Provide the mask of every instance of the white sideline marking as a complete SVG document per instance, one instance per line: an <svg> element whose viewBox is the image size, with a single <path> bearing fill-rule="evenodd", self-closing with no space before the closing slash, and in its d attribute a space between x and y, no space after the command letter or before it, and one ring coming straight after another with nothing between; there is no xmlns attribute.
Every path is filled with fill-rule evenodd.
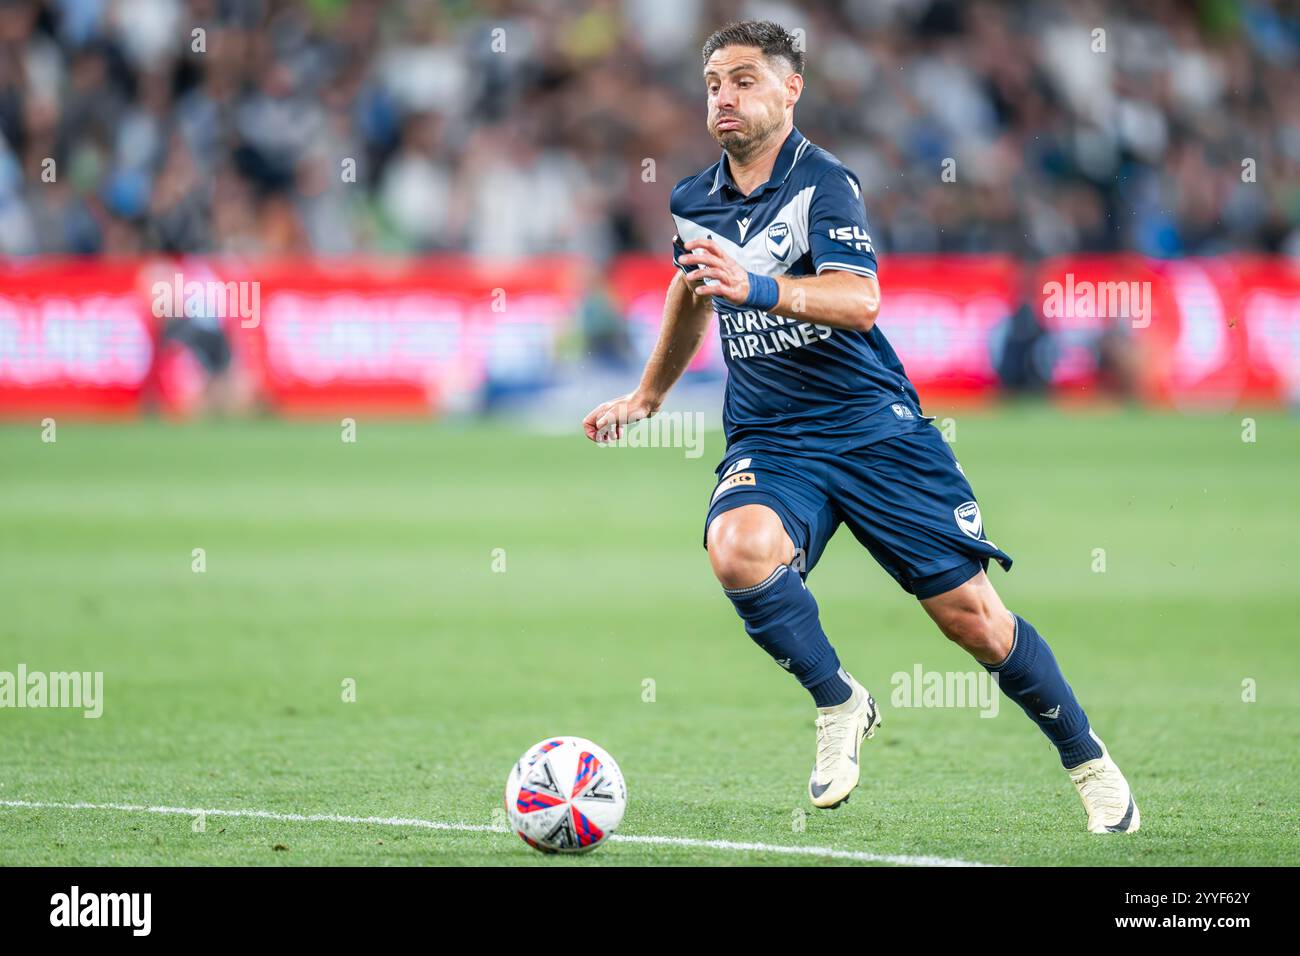
<svg viewBox="0 0 1300 956"><path fill-rule="evenodd" d="M117 811L172 815L246 818L293 822L316 822L366 824L400 827L413 827L443 831L507 833L511 831L494 826L444 822L414 818L285 813L251 809L211 809L110 803L106 804L0 800L0 807L36 809ZM751 852L760 852L911 866L955 867L981 867L996 865L939 857L883 854L810 846L795 846L675 837L613 834L609 839L614 842Z"/></svg>

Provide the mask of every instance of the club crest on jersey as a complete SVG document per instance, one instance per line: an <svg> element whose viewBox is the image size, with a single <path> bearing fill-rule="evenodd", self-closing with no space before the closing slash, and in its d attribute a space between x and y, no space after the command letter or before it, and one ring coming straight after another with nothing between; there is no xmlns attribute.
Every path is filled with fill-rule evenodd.
<svg viewBox="0 0 1300 956"><path fill-rule="evenodd" d="M982 533L982 519L978 505L975 501L968 501L954 509L955 520L960 530L968 536L976 540L980 540Z"/></svg>
<svg viewBox="0 0 1300 956"><path fill-rule="evenodd" d="M784 262L791 251L792 245L792 236L790 226L784 222L777 222L770 225L767 230L766 237L767 250L776 260Z"/></svg>

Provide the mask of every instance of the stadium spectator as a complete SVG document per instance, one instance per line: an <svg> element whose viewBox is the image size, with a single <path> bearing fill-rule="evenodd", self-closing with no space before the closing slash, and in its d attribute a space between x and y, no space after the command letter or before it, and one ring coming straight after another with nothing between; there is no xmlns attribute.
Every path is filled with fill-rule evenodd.
<svg viewBox="0 0 1300 956"><path fill-rule="evenodd" d="M0 253L267 252L458 249L501 256L573 251L600 260L621 251L665 249L667 191L680 175L711 160L707 137L675 136L683 126L702 126L700 90L681 80L695 71L703 26L758 12L785 21L817 48L800 113L803 132L859 170L880 251L1002 251L1025 255L1129 249L1156 256L1259 250L1300 255L1300 16L1293 5L1252 0L1148 4L926 0L850 0L794 5L703 0L564 0L546 5L515 0L444 4L366 0L1 0L0 5Z"/></svg>

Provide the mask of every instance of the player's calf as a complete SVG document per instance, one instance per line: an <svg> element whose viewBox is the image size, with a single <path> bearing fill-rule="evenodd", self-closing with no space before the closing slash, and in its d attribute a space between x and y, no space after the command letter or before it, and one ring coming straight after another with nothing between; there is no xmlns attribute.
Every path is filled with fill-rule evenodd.
<svg viewBox="0 0 1300 956"><path fill-rule="evenodd" d="M1006 609L982 570L958 586L944 593L923 597L922 604L944 633L974 656L998 681L1000 689L1026 713L1052 742L1081 797L1088 815L1088 828L1092 833L1133 832L1140 826L1140 816L1126 780L1097 737L1048 644L1028 621Z"/></svg>
<svg viewBox="0 0 1300 956"><path fill-rule="evenodd" d="M794 546L775 512L763 505L746 505L717 515L708 528L709 555L714 571L741 619L749 636L809 691L818 707L836 706L848 700L853 688L841 677L840 662L820 624L818 606L799 573L788 562L793 558Z"/></svg>
<svg viewBox="0 0 1300 956"><path fill-rule="evenodd" d="M1014 622L986 575L973 560L969 566L977 572L951 589L927 597L924 590L918 592L922 597L922 605L944 634L983 664L995 664L1005 659L1011 650L1014 636ZM956 569L954 580L963 578L962 569Z"/></svg>
<svg viewBox="0 0 1300 956"><path fill-rule="evenodd" d="M999 613L986 606L973 605L952 610L938 621L941 631L952 641L957 644L978 661L985 664L994 664L1005 659L1012 647L1014 635L1014 618L1004 609Z"/></svg>
<svg viewBox="0 0 1300 956"><path fill-rule="evenodd" d="M1007 610L983 571L977 567L977 572L957 588L922 600L923 606L945 633L964 647L996 678L1003 693L1017 704L1055 745L1066 768L1102 757L1102 749L1091 734L1087 716L1065 678L1049 646L1029 622Z"/></svg>
<svg viewBox="0 0 1300 956"><path fill-rule="evenodd" d="M985 668L997 677L1000 689L1034 721L1057 749L1063 766L1069 768L1102 756L1102 748L1091 733L1088 718L1063 674L1051 649L1030 623L1018 615L1011 615L1014 626L1012 646L1004 659L994 664L984 663Z"/></svg>

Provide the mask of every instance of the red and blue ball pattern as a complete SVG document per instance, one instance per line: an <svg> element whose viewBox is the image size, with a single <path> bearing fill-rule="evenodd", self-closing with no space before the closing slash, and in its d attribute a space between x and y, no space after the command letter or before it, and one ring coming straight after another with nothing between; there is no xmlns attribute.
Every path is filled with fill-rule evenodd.
<svg viewBox="0 0 1300 956"><path fill-rule="evenodd" d="M584 751L579 758L578 769L571 795L575 799L592 781L601 767L600 761L591 753Z"/></svg>
<svg viewBox="0 0 1300 956"><path fill-rule="evenodd" d="M592 822L574 806L572 813L574 828L579 847L586 848L600 842L604 837L603 831Z"/></svg>
<svg viewBox="0 0 1300 956"><path fill-rule="evenodd" d="M617 767L612 767L613 778L608 780L611 769L605 766L606 758L595 753L596 748L587 741L565 738L553 738L545 741L529 752L516 768L517 788L510 809L517 821L514 830L530 847L546 853L584 851L598 845L606 839L610 828L599 822L608 811L604 804L622 799ZM570 745L577 753L576 763L569 763L572 757L556 762L548 753ZM545 811L556 811L525 825L520 817ZM571 780L567 784L556 771L562 766L573 767ZM616 803L619 811L613 822L621 816L621 805Z"/></svg>

